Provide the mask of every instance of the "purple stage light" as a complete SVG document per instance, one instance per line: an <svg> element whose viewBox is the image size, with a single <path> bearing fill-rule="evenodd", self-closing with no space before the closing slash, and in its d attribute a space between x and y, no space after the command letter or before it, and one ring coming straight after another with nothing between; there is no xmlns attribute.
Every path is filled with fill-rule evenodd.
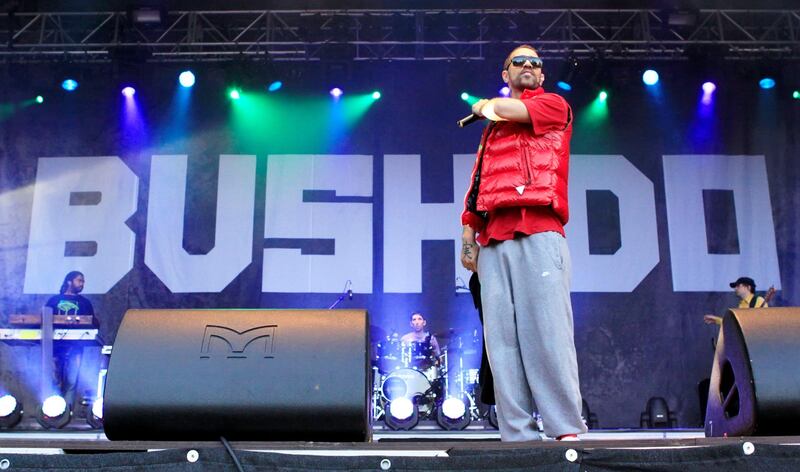
<svg viewBox="0 0 800 472"><path fill-rule="evenodd" d="M129 86L126 87L122 89L122 94L127 97L130 98L134 96L136 92L134 88Z"/></svg>
<svg viewBox="0 0 800 472"><path fill-rule="evenodd" d="M336 87L334 88L332 88L329 93L330 93L331 96L338 99L343 93L343 92L340 88Z"/></svg>
<svg viewBox="0 0 800 472"><path fill-rule="evenodd" d="M507 97L510 95L510 91L509 87L505 86L501 88L499 92L501 96Z"/></svg>
<svg viewBox="0 0 800 472"><path fill-rule="evenodd" d="M710 82L706 82L702 85L702 89L705 94L709 94L713 93L716 89L716 85L712 82L708 81Z"/></svg>

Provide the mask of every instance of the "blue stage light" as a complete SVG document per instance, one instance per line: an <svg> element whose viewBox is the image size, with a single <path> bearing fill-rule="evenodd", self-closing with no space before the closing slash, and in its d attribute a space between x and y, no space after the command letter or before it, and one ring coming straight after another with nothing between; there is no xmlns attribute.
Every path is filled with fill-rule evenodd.
<svg viewBox="0 0 800 472"><path fill-rule="evenodd" d="M195 76L192 72L187 70L180 73L179 78L179 82L181 86L187 88L192 87L195 83Z"/></svg>
<svg viewBox="0 0 800 472"><path fill-rule="evenodd" d="M566 91L570 91L572 90L572 86L568 83L564 81L558 81L556 85L561 89Z"/></svg>
<svg viewBox="0 0 800 472"><path fill-rule="evenodd" d="M129 98L132 98L135 94L136 92L134 88L130 86L127 86L122 89L121 93L125 96Z"/></svg>
<svg viewBox="0 0 800 472"><path fill-rule="evenodd" d="M337 99L343 95L343 90L337 87L335 87L331 89L329 93L333 98Z"/></svg>
<svg viewBox="0 0 800 472"><path fill-rule="evenodd" d="M765 89L771 89L775 87L776 83L774 79L769 77L765 77L760 80L759 83L760 88Z"/></svg>
<svg viewBox="0 0 800 472"><path fill-rule="evenodd" d="M657 84L659 80L659 74L655 70L649 69L643 73L642 78L643 81L646 85L651 86Z"/></svg>
<svg viewBox="0 0 800 472"><path fill-rule="evenodd" d="M283 84L282 81L274 81L268 86L268 90L269 92L273 92L277 91L282 88Z"/></svg>
<svg viewBox="0 0 800 472"><path fill-rule="evenodd" d="M61 87L66 91L71 92L77 89L78 87L78 82L72 79L67 79L62 82Z"/></svg>
<svg viewBox="0 0 800 472"><path fill-rule="evenodd" d="M506 86L505 86L501 88L499 92L501 96L506 97L510 96L510 88Z"/></svg>
<svg viewBox="0 0 800 472"><path fill-rule="evenodd" d="M716 85L712 82L708 81L703 84L702 87L704 94L712 94L716 89Z"/></svg>

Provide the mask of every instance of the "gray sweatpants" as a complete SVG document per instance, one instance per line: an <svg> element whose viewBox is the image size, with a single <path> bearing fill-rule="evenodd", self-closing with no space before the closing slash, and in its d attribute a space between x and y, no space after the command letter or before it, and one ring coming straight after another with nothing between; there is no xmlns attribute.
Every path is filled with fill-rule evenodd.
<svg viewBox="0 0 800 472"><path fill-rule="evenodd" d="M497 243L481 248L478 260L486 346L493 375L498 419L502 441L522 441L540 439L532 418L534 404L542 416L545 434L553 438L565 434L587 432L581 417L581 404L570 295L571 263L567 243L563 236L554 232L545 232Z"/></svg>

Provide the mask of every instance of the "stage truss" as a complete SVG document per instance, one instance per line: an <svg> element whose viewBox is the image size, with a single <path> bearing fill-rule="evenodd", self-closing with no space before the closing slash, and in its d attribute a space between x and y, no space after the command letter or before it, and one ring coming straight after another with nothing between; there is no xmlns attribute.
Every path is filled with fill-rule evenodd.
<svg viewBox="0 0 800 472"><path fill-rule="evenodd" d="M551 57L626 59L681 59L697 51L730 59L800 59L800 10L763 10L541 9L454 10L450 9L390 10L370 10L125 11L67 12L10 12L0 18L0 33L8 41L0 47L0 58L5 61L107 61L119 54L137 55L150 61L213 61L237 59L280 61L339 60L372 61L421 61L480 60L500 54L514 44L531 43Z"/></svg>

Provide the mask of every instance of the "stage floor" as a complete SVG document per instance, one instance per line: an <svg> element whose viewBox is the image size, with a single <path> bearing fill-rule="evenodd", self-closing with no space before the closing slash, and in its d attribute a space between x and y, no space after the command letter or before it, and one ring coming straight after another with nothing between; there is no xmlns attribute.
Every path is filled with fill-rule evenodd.
<svg viewBox="0 0 800 472"><path fill-rule="evenodd" d="M800 470L800 436L743 438L705 438L702 429L682 430L593 430L576 443L547 440L519 443L502 443L496 431L472 430L458 432L424 431L414 432L376 431L371 442L273 442L233 441L228 451L221 442L155 441L109 441L102 433L92 432L47 431L9 432L0 434L0 469L79 471L103 469L124 472L195 472L199 470L263 472L277 470L288 472L315 470L338 471L395 470L399 471L480 472L501 471L505 472L556 471L618 472L624 470L671 472L701 472L716 471L735 472Z"/></svg>
<svg viewBox="0 0 800 472"><path fill-rule="evenodd" d="M487 450L529 448L534 449L540 448L619 449L649 449L692 448L736 444L751 441L763 444L800 446L800 436L744 438L706 438L701 429L637 430L629 429L595 430L583 435L580 442L560 442L549 439L524 443L501 443L498 431L480 429L453 432L441 431L375 431L371 442L358 443L282 442L231 441L231 446L238 450L303 455L328 456L379 456L447 457L453 449ZM106 452L156 451L174 449L203 449L220 447L222 443L209 441L109 441L102 432L38 431L0 432L0 453L47 454Z"/></svg>

